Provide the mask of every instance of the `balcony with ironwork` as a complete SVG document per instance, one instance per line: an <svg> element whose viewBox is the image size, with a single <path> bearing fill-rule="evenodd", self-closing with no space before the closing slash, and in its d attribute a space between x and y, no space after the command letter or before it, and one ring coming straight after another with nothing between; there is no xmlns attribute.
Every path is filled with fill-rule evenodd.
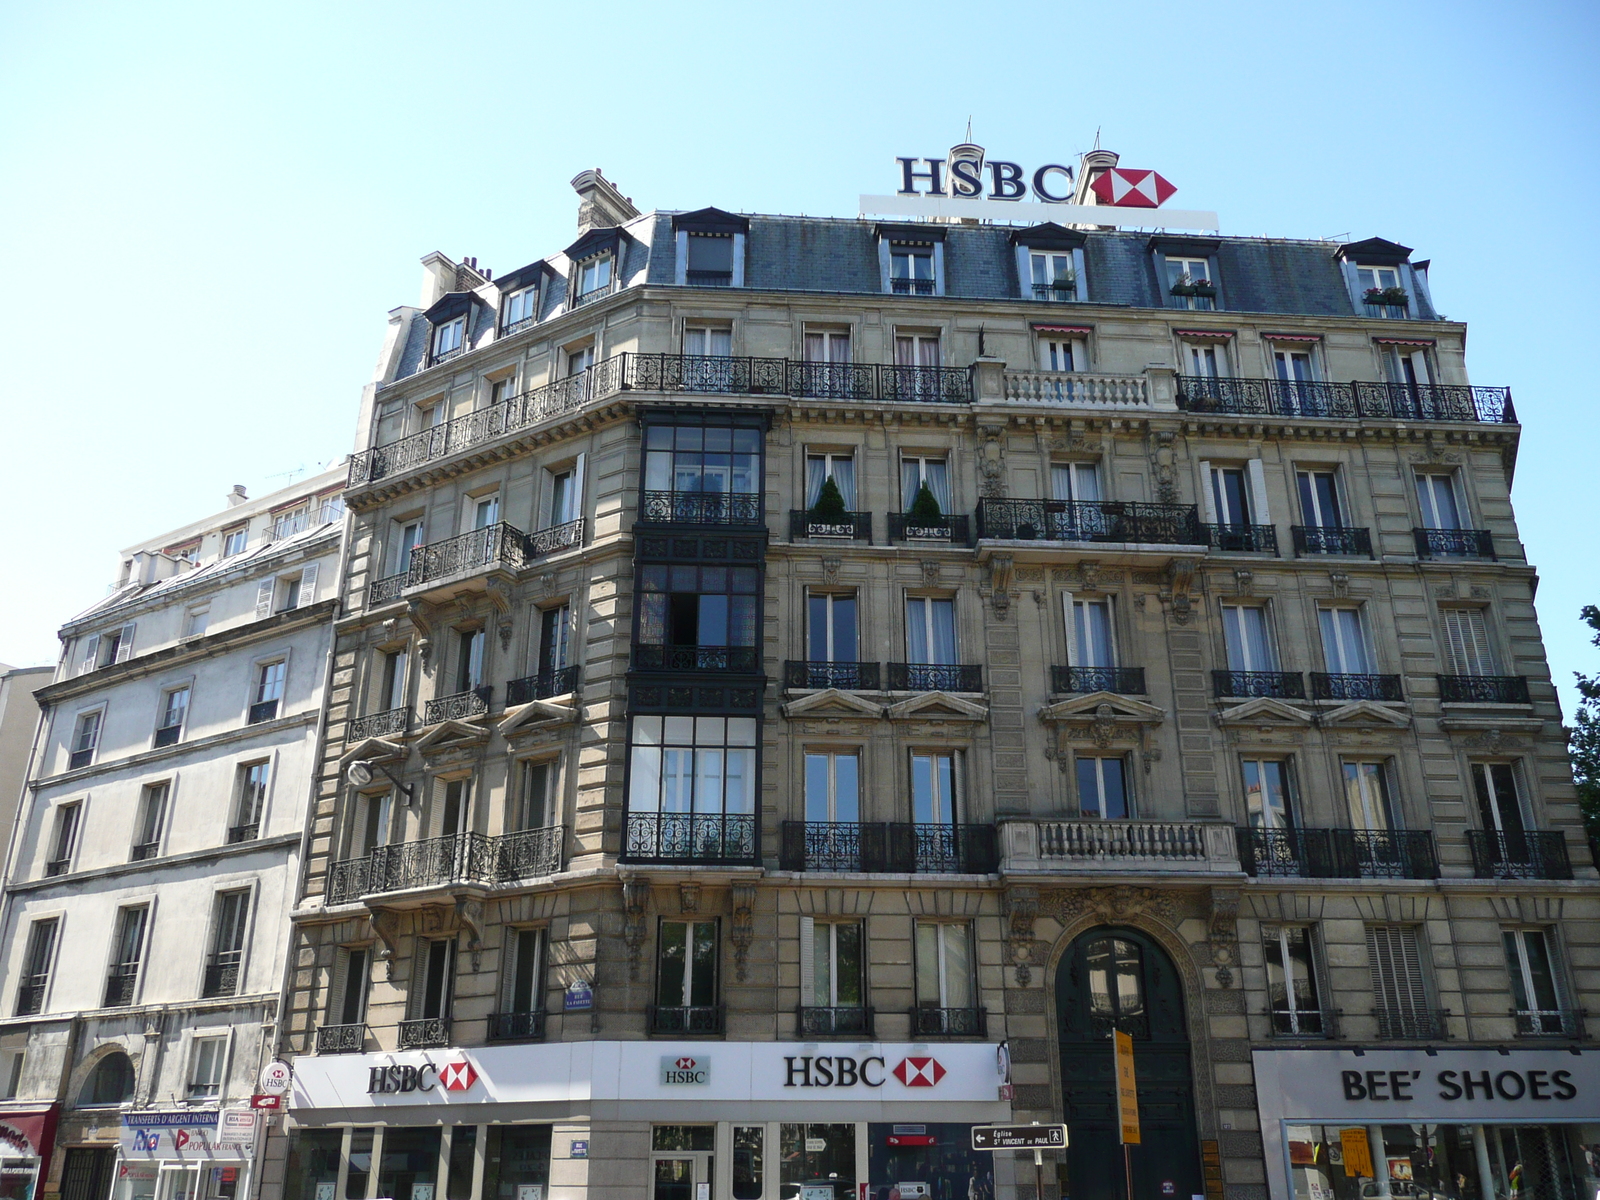
<svg viewBox="0 0 1600 1200"><path fill-rule="evenodd" d="M1450 1037L1448 1024L1450 1009L1407 1011L1380 1007L1373 1010L1372 1017L1376 1027L1376 1039L1384 1041L1435 1041L1446 1040Z"/></svg>
<svg viewBox="0 0 1600 1200"><path fill-rule="evenodd" d="M871 364L823 362L787 362L787 392L792 396L803 398L848 400L869 400L878 398L878 368Z"/></svg>
<svg viewBox="0 0 1600 1200"><path fill-rule="evenodd" d="M369 609L396 602L400 600L407 576L407 572L401 572L369 582L367 586L364 606Z"/></svg>
<svg viewBox="0 0 1600 1200"><path fill-rule="evenodd" d="M230 951L209 955L203 974L202 998L212 998L236 995L238 988L242 951Z"/></svg>
<svg viewBox="0 0 1600 1200"><path fill-rule="evenodd" d="M1442 703L1451 704L1531 705L1531 700L1526 677L1513 676L1438 675L1437 679Z"/></svg>
<svg viewBox="0 0 1600 1200"><path fill-rule="evenodd" d="M1104 691L1122 695L1146 695L1145 673L1142 667L1051 666L1052 693L1057 694L1083 694Z"/></svg>
<svg viewBox="0 0 1600 1200"><path fill-rule="evenodd" d="M1217 698L1265 698L1302 700L1307 699L1303 674L1299 672L1212 670L1214 694Z"/></svg>
<svg viewBox="0 0 1600 1200"><path fill-rule="evenodd" d="M315 1043L315 1052L320 1055L362 1053L365 1047L367 1027L363 1022L353 1024L323 1025L316 1030Z"/></svg>
<svg viewBox="0 0 1600 1200"><path fill-rule="evenodd" d="M70 858L59 858L46 861L44 873L45 877L53 877L62 875L69 872L71 864Z"/></svg>
<svg viewBox="0 0 1600 1200"><path fill-rule="evenodd" d="M625 386L633 390L716 394L783 395L789 391L789 359L644 353L628 355L624 378Z"/></svg>
<svg viewBox="0 0 1600 1200"><path fill-rule="evenodd" d="M1439 867L1432 832L1424 830L1370 830L1314 828L1297 829L1241 827L1237 830L1239 860L1245 872L1252 877L1432 879L1439 878Z"/></svg>
<svg viewBox="0 0 1600 1200"><path fill-rule="evenodd" d="M349 902L365 896L465 884L487 887L556 874L561 870L565 826L553 825L503 834L496 837L470 832L377 847L367 856L336 861L329 872L328 901L334 904Z"/></svg>
<svg viewBox="0 0 1600 1200"><path fill-rule="evenodd" d="M411 548L408 572L400 588L403 596L423 595L444 588L457 595L462 585L477 581L496 572L516 572L536 558L529 550L527 535L507 522L497 522L463 534Z"/></svg>
<svg viewBox="0 0 1600 1200"><path fill-rule="evenodd" d="M133 845L130 855L130 861L144 861L158 856L160 847L159 841L153 841Z"/></svg>
<svg viewBox="0 0 1600 1200"><path fill-rule="evenodd" d="M1181 375L1177 376L1177 402L1179 409L1193 413L1349 420L1380 419L1477 423L1517 423L1509 388L1435 384L1394 384L1376 381L1332 382Z"/></svg>
<svg viewBox="0 0 1600 1200"><path fill-rule="evenodd" d="M152 747L157 749L169 747L178 743L182 733L182 725L172 725L156 729Z"/></svg>
<svg viewBox="0 0 1600 1200"><path fill-rule="evenodd" d="M1337 1040L1340 1036L1338 1019L1343 1010L1332 1008L1290 1009L1286 1008L1267 1009L1270 1035L1275 1039L1308 1039Z"/></svg>
<svg viewBox="0 0 1600 1200"><path fill-rule="evenodd" d="M787 660L784 665L784 685L786 689L801 690L818 690L832 688L850 691L878 691L881 686L880 664L876 662L852 662Z"/></svg>
<svg viewBox="0 0 1600 1200"><path fill-rule="evenodd" d="M371 738L403 736L409 727L411 712L410 706L401 706L362 716L355 717L350 720L345 739L352 744Z"/></svg>
<svg viewBox="0 0 1600 1200"><path fill-rule="evenodd" d="M463 343L444 350L430 350L427 356L427 367L431 368L453 360L463 355L470 347Z"/></svg>
<svg viewBox="0 0 1600 1200"><path fill-rule="evenodd" d="M565 825L550 825L506 833L492 839L494 883L509 883L524 879L549 877L562 871Z"/></svg>
<svg viewBox="0 0 1600 1200"><path fill-rule="evenodd" d="M1393 674L1365 674L1310 672L1311 699L1327 701L1358 701L1363 700L1392 703L1404 701L1401 676Z"/></svg>
<svg viewBox="0 0 1600 1200"><path fill-rule="evenodd" d="M872 513L866 512L846 511L835 517L819 517L809 510L790 510L790 541L812 540L849 541L864 541L871 545L872 529Z"/></svg>
<svg viewBox="0 0 1600 1200"><path fill-rule="evenodd" d="M896 663L885 663L886 688L891 691L926 692L938 691L978 693L983 690L981 664Z"/></svg>
<svg viewBox="0 0 1600 1200"><path fill-rule="evenodd" d="M1000 826L1001 863L1006 874L1094 874L1107 872L1153 874L1238 874L1239 868L1231 825L1215 822L1079 818L1005 819Z"/></svg>
<svg viewBox="0 0 1600 1200"><path fill-rule="evenodd" d="M108 975L103 997L103 1007L119 1007L131 1005L136 991L138 976L137 966L129 969L113 969Z"/></svg>
<svg viewBox="0 0 1600 1200"><path fill-rule="evenodd" d="M280 701L276 699L268 699L251 704L248 711L247 723L252 725L267 722L275 719L278 714Z"/></svg>
<svg viewBox="0 0 1600 1200"><path fill-rule="evenodd" d="M1160 504L1126 501L1070 501L1031 499L1001 499L986 497L979 499L977 514L978 539L1201 546L1208 542L1194 505Z"/></svg>
<svg viewBox="0 0 1600 1200"><path fill-rule="evenodd" d="M525 1042L542 1040L545 1036L546 1014L543 1010L494 1013L488 1018L487 1039L492 1042Z"/></svg>
<svg viewBox="0 0 1600 1200"><path fill-rule="evenodd" d="M48 985L48 974L26 976L26 981L20 984L17 990L15 1016L26 1016L38 1014L42 1009Z"/></svg>
<svg viewBox="0 0 1600 1200"><path fill-rule="evenodd" d="M725 1030L725 1006L671 1006L649 1005L646 1009L648 1034L652 1036L675 1037L709 1037L722 1035Z"/></svg>
<svg viewBox="0 0 1600 1200"><path fill-rule="evenodd" d="M1586 1040L1586 1009L1512 1009L1508 1011L1514 1023L1515 1036L1522 1039L1553 1039L1579 1041Z"/></svg>
<svg viewBox="0 0 1600 1200"><path fill-rule="evenodd" d="M542 672L510 681L506 687L506 706L512 707L543 699L569 694L576 690L581 676L581 669L577 664Z"/></svg>
<svg viewBox="0 0 1600 1200"><path fill-rule="evenodd" d="M1475 877L1485 879L1516 879L1571 880L1573 876L1565 835L1559 831L1514 831L1468 829L1467 835Z"/></svg>
<svg viewBox="0 0 1600 1200"><path fill-rule="evenodd" d="M932 279L904 278L897 277L890 280L892 293L899 295L908 295L931 296L935 294L936 280Z"/></svg>
<svg viewBox="0 0 1600 1200"><path fill-rule="evenodd" d="M442 1048L450 1045L451 1020L447 1017L427 1017L398 1022L397 1049L403 1050Z"/></svg>
<svg viewBox="0 0 1600 1200"><path fill-rule="evenodd" d="M795 1037L802 1040L818 1037L854 1037L866 1041L874 1040L874 1009L861 1006L813 1006L801 1005L796 1008Z"/></svg>
<svg viewBox="0 0 1600 1200"><path fill-rule="evenodd" d="M69 770L76 770L90 765L93 761L95 751L93 747L84 749L74 750L69 754Z"/></svg>
<svg viewBox="0 0 1600 1200"><path fill-rule="evenodd" d="M881 365L877 368L880 398L888 402L970 403L973 398L972 375L970 369L957 367Z"/></svg>
<svg viewBox="0 0 1600 1200"><path fill-rule="evenodd" d="M1207 543L1211 548L1225 552L1269 554L1275 556L1279 554L1276 527L1272 525L1256 524L1208 523L1204 525Z"/></svg>
<svg viewBox="0 0 1600 1200"><path fill-rule="evenodd" d="M572 300L572 308L576 309L598 301L612 294L616 290L617 280L608 280L607 282L584 292L575 293Z"/></svg>
<svg viewBox="0 0 1600 1200"><path fill-rule="evenodd" d="M858 873L881 872L888 870L887 827L884 823L790 821L783 821L780 845L780 868L789 871L834 871Z"/></svg>
<svg viewBox="0 0 1600 1200"><path fill-rule="evenodd" d="M1032 284L1032 295L1035 300L1057 302L1069 302L1077 300L1077 288L1074 280L1059 280L1052 282Z"/></svg>
<svg viewBox="0 0 1600 1200"><path fill-rule="evenodd" d="M1442 529L1415 527L1413 532L1416 554L1419 559L1459 558L1497 560L1492 537L1488 530L1463 529Z"/></svg>
<svg viewBox="0 0 1600 1200"><path fill-rule="evenodd" d="M626 814L622 860L630 862L662 862L752 864L759 863L756 816L749 814L701 813L631 812Z"/></svg>
<svg viewBox="0 0 1600 1200"><path fill-rule="evenodd" d="M989 874L997 869L995 829L992 825L894 822L828 822L784 821L781 832L780 865L782 870L905 874L934 873Z"/></svg>
<svg viewBox="0 0 1600 1200"><path fill-rule="evenodd" d="M484 685L478 687L429 700L424 707L424 726L431 726L447 721L460 721L487 714L490 710L492 697L492 686Z"/></svg>
<svg viewBox="0 0 1600 1200"><path fill-rule="evenodd" d="M528 561L535 561L561 551L582 545L586 526L585 518L580 517L572 520L544 528L525 535L525 553Z"/></svg>
<svg viewBox="0 0 1600 1200"><path fill-rule="evenodd" d="M239 844L258 839L260 835L260 829L259 822L250 822L231 826L227 833L227 845Z"/></svg>
<svg viewBox="0 0 1600 1200"><path fill-rule="evenodd" d="M1361 527L1323 526L1298 526L1291 526L1291 536L1296 557L1325 556L1373 557L1370 529Z"/></svg>
<svg viewBox="0 0 1600 1200"><path fill-rule="evenodd" d="M752 674L760 671L760 648L752 646L698 646L634 644L632 669L641 672L702 672Z"/></svg>
<svg viewBox="0 0 1600 1200"><path fill-rule="evenodd" d="M966 514L911 518L907 513L892 512L888 514L888 539L891 544L904 543L940 543L965 546L971 544L970 519Z"/></svg>
<svg viewBox="0 0 1600 1200"><path fill-rule="evenodd" d="M994 825L921 822L890 822L887 835L888 871L922 874L991 874L998 868L996 834Z"/></svg>
<svg viewBox="0 0 1600 1200"><path fill-rule="evenodd" d="M666 524L692 526L765 528L763 497L759 492L706 492L645 490L643 494L639 511L639 522L645 524Z"/></svg>
<svg viewBox="0 0 1600 1200"><path fill-rule="evenodd" d="M928 1038L987 1038L987 1010L983 1007L968 1007L954 1008L919 1005L909 1010L910 1035L913 1040Z"/></svg>

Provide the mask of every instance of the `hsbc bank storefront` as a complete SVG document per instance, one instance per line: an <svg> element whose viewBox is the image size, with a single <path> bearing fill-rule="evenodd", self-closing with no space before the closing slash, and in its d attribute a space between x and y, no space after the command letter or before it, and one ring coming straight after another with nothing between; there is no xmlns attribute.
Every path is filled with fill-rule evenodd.
<svg viewBox="0 0 1600 1200"><path fill-rule="evenodd" d="M298 1059L288 1115L289 1143L283 1178L285 1200L579 1200L592 1185L662 1200L984 1200L1012 1195L1011 1157L971 1151L970 1126L1010 1120L1010 1102L1001 1100L1003 1059L992 1044L614 1042L596 1041Z"/></svg>

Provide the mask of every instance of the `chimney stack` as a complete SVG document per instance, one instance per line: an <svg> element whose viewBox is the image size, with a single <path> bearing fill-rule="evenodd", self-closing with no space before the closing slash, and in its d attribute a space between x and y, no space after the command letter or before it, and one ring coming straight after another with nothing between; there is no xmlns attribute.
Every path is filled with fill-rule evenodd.
<svg viewBox="0 0 1600 1200"><path fill-rule="evenodd" d="M623 196L612 183L604 178L600 168L582 172L572 180L572 186L580 197L578 224L580 236L592 228L617 226L641 215L629 198Z"/></svg>
<svg viewBox="0 0 1600 1200"><path fill-rule="evenodd" d="M226 498L226 503L229 508L235 507L240 504L245 503L248 499L245 486L236 484Z"/></svg>
<svg viewBox="0 0 1600 1200"><path fill-rule="evenodd" d="M1098 177L1117 165L1120 156L1116 153L1097 148L1081 154L1073 204L1082 205L1095 205L1100 202L1091 189L1092 184Z"/></svg>

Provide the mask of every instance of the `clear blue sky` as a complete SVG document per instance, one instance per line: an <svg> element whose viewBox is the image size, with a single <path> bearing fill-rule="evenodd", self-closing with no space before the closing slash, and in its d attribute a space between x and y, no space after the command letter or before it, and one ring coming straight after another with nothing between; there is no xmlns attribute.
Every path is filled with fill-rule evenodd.
<svg viewBox="0 0 1600 1200"><path fill-rule="evenodd" d="M972 128L991 155L1030 164L1066 160L1101 136L1128 166L1158 168L1180 188L1172 206L1218 210L1225 233L1393 238L1433 261L1433 296L1447 315L1470 322L1469 366L1475 383L1510 385L1526 427L1514 494L1524 539L1542 577L1538 603L1557 681L1600 664L1576 618L1580 604L1600 601L1594 293L1600 282L1582 216L1596 205L1600 6L1589 3L1021 3L735 4L98 3L0 4L0 240L7 277L0 304L7 349L0 374L5 423L0 662L53 661L57 625L106 592L120 547L213 511L234 482L259 495L350 450L359 391L377 358L387 309L416 300L422 255L436 249L506 271L567 244L576 228L572 175L598 165L639 205L853 216L858 193L890 191L894 154L939 154Z"/></svg>

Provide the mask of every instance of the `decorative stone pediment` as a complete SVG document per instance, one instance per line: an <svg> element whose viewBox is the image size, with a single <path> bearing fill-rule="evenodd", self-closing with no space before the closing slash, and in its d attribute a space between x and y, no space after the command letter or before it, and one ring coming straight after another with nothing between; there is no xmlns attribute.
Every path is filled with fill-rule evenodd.
<svg viewBox="0 0 1600 1200"><path fill-rule="evenodd" d="M441 753L452 749L478 746L488 742L489 730L479 725L457 720L450 720L437 725L415 743L417 749L426 755Z"/></svg>
<svg viewBox="0 0 1600 1200"><path fill-rule="evenodd" d="M987 721L989 711L988 707L943 691L936 691L916 695L887 707L883 714L891 720L916 720L939 719L967 722Z"/></svg>
<svg viewBox="0 0 1600 1200"><path fill-rule="evenodd" d="M402 760L407 756L406 747L401 743L383 738L369 737L348 749L339 759L341 770L356 761L375 761L386 762Z"/></svg>
<svg viewBox="0 0 1600 1200"><path fill-rule="evenodd" d="M1313 719L1312 714L1284 701L1268 697L1258 697L1222 711L1218 716L1218 722L1224 726L1264 725L1283 724L1301 727L1311 726Z"/></svg>
<svg viewBox="0 0 1600 1200"><path fill-rule="evenodd" d="M1160 724L1165 720L1165 709L1108 691L1099 691L1074 697L1041 707L1038 716L1045 723L1104 719L1108 714L1102 713L1102 708L1109 709L1109 717L1117 723Z"/></svg>
<svg viewBox="0 0 1600 1200"><path fill-rule="evenodd" d="M1411 723L1408 713L1369 700L1361 700L1348 703L1321 715L1321 723L1326 726L1357 726L1406 727Z"/></svg>
<svg viewBox="0 0 1600 1200"><path fill-rule="evenodd" d="M559 700L534 700L507 710L502 716L497 726L499 732L506 738L534 735L550 731L562 725L574 723L578 720L578 711L570 696Z"/></svg>
<svg viewBox="0 0 1600 1200"><path fill-rule="evenodd" d="M884 706L865 699L856 693L835 688L828 688L789 702L782 706L784 714L788 718L840 716L882 718L885 713Z"/></svg>
<svg viewBox="0 0 1600 1200"><path fill-rule="evenodd" d="M1054 731L1054 744L1046 748L1046 757L1054 759L1061 770L1070 770L1075 745L1090 743L1101 749L1132 745L1141 751L1146 771L1160 755L1154 743L1153 732L1165 719L1165 711L1157 706L1105 691L1098 691L1041 707L1038 718Z"/></svg>

